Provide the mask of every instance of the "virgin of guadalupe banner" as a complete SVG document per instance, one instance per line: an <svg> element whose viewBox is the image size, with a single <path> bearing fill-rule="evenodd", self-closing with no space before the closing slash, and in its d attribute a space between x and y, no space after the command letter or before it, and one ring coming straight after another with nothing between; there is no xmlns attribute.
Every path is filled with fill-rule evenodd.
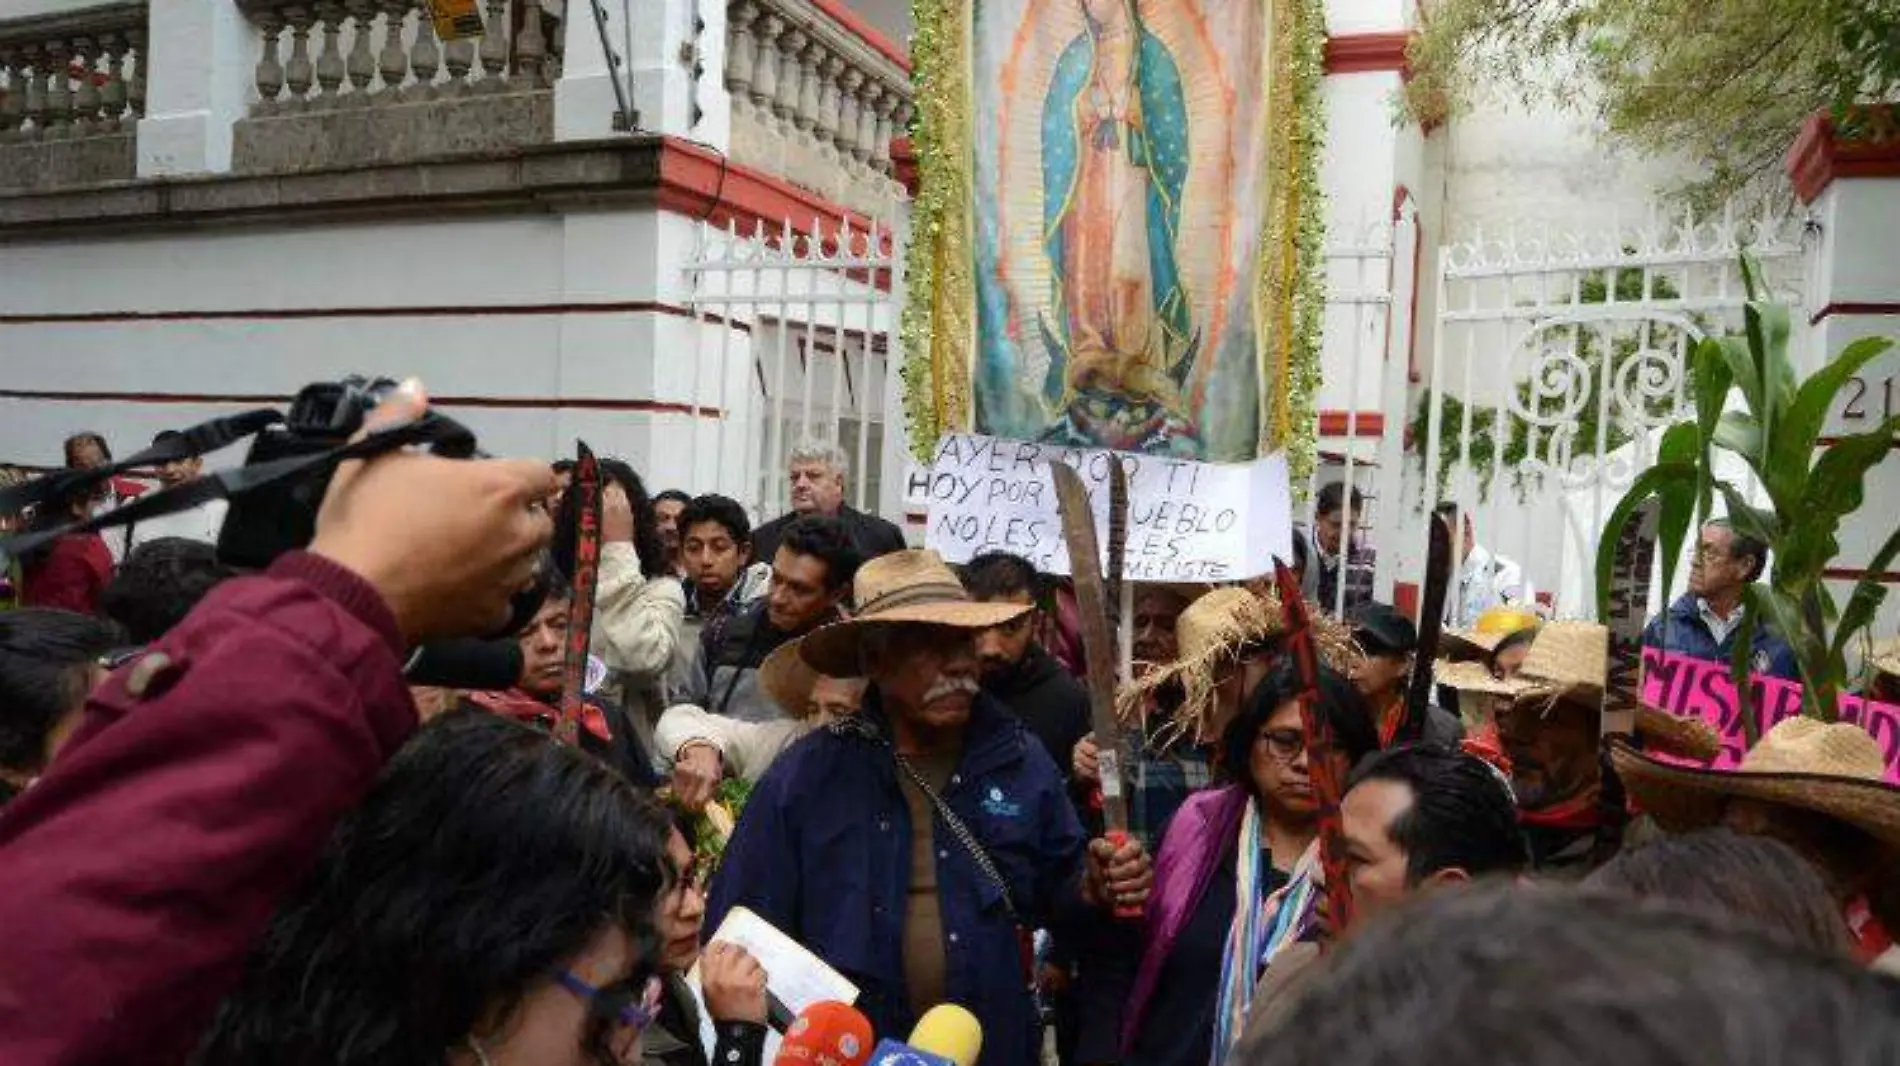
<svg viewBox="0 0 1900 1066"><path fill-rule="evenodd" d="M1315 187L1320 133L1317 93L1323 32L1316 0L918 0L916 44L920 192L915 210L904 333L911 441L926 449L945 431L1228 463L1285 449L1298 479L1310 458L1320 312L1321 204Z"/></svg>

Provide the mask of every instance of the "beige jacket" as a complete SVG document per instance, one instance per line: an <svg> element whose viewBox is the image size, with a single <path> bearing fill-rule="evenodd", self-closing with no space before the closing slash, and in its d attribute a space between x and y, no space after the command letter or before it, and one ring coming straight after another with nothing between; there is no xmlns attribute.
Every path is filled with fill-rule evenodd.
<svg viewBox="0 0 1900 1066"><path fill-rule="evenodd" d="M676 578L662 576L649 579L642 575L637 551L631 543L609 543L602 546L592 639L593 649L611 671L610 684L621 690L659 684L671 664L680 639L684 608L684 592Z"/></svg>
<svg viewBox="0 0 1900 1066"><path fill-rule="evenodd" d="M784 719L754 722L718 715L692 704L678 704L667 709L661 716L655 730L654 743L656 754L671 763L686 745L696 742L712 744L720 753L726 768L732 773L755 783L781 752L813 729L811 719Z"/></svg>

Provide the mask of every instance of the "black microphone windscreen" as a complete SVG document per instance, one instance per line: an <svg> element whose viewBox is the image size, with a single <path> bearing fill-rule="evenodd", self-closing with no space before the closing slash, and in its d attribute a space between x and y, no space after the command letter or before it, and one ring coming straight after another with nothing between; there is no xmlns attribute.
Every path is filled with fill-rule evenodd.
<svg viewBox="0 0 1900 1066"><path fill-rule="evenodd" d="M421 646L405 668L405 678L411 685L444 687L473 690L504 690L512 688L518 683L523 667L523 657L517 641L511 639L491 640L459 639L433 642Z"/></svg>

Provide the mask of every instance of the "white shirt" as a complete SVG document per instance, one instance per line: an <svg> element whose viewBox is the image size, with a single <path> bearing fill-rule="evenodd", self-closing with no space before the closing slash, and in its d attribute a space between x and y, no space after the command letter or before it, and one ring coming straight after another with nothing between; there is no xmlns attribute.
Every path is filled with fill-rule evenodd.
<svg viewBox="0 0 1900 1066"><path fill-rule="evenodd" d="M1531 583L1524 577L1521 566L1508 558L1494 554L1481 545L1474 545L1466 557L1458 577L1448 622L1455 629L1470 629L1483 612L1494 607L1509 605L1535 610L1535 594Z"/></svg>
<svg viewBox="0 0 1900 1066"><path fill-rule="evenodd" d="M132 549L160 538L178 537L216 545L228 508L228 501L216 498L197 508L136 522L131 528L130 535Z"/></svg>
<svg viewBox="0 0 1900 1066"><path fill-rule="evenodd" d="M1706 598L1697 597L1697 604L1699 616L1707 627L1714 641L1718 646L1727 642L1729 636L1741 626L1744 614L1744 607L1739 603L1726 620L1718 616Z"/></svg>

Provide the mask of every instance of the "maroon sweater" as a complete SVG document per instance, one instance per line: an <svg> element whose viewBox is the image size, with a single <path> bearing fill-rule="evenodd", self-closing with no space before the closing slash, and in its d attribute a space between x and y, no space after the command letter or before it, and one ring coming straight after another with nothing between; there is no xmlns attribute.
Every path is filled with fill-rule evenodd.
<svg viewBox="0 0 1900 1066"><path fill-rule="evenodd" d="M139 664L121 670L91 697L84 721L48 773L0 813L0 1061L9 1065L182 1063L241 972L245 956L279 901L312 867L338 818L365 795L385 762L416 727L415 710L399 670L401 642L394 619L373 587L323 558L296 552L279 560L263 575L230 581L216 590L176 629L153 647L173 660L135 697L126 689Z"/></svg>

